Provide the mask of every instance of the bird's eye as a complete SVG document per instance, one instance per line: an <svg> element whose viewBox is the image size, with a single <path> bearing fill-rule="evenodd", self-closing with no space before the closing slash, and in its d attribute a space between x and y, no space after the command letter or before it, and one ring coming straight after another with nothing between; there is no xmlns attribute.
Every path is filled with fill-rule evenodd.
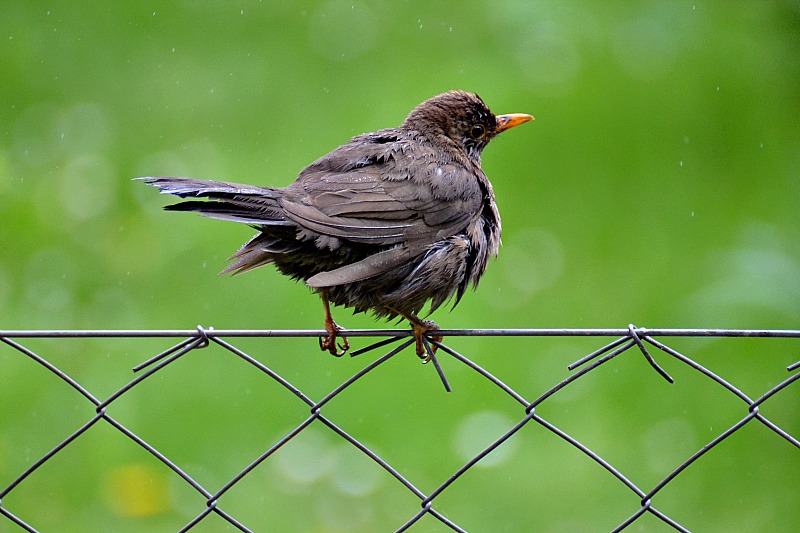
<svg viewBox="0 0 800 533"><path fill-rule="evenodd" d="M474 139L478 139L484 136L485 132L484 126L480 124L474 124L470 130L470 136Z"/></svg>

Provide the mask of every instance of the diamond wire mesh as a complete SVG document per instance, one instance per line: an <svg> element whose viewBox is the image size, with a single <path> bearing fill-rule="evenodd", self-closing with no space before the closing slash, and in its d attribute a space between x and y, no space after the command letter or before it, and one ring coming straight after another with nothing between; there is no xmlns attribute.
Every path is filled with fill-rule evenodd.
<svg viewBox="0 0 800 533"><path fill-rule="evenodd" d="M176 477L201 496L205 502L178 531L188 531L214 514L241 531L252 531L244 521L224 509L225 497L261 464L312 426L321 424L376 464L419 502L417 510L409 509L404 523L386 524L386 530L405 531L428 515L453 531L465 531L457 516L449 516L435 505L445 492L456 490L463 475L491 455L529 424L536 424L584 454L632 493L632 512L620 518L613 531L620 531L649 515L677 531L689 531L678 512L661 510L655 503L660 492L718 445L749 425L762 424L777 438L787 441L797 453L800 448L798 437L766 416L761 407L800 379L800 361L788 366L789 376L756 397L749 396L729 381L654 337L800 338L800 330L707 330L645 329L630 325L627 329L443 330L436 332L446 338L464 336L509 337L616 337L611 341L568 366L572 374L546 390L531 401L472 360L440 341L426 338L428 352L446 390L451 388L438 357L447 356L471 369L518 405L518 420L431 490L423 492L407 475L323 412L328 403L414 343L407 330L348 330L350 337L387 337L352 354L357 355L399 343L316 401L266 364L225 339L256 337L313 337L323 335L324 331L302 330L218 330L198 326L197 330L173 331L0 331L0 339L16 353L36 362L65 383L92 405L95 414L43 455L32 459L10 479L0 479L0 514L26 531L36 531L37 516L20 516L14 512L13 493L46 464L75 443L94 425L105 423L145 450L173 472ZM650 352L653 347L725 390L742 404L739 418L669 470L668 474L652 485L640 486L591 446L556 425L536 410L546 401L612 359L629 350L638 350L657 373L668 382L674 381ZM120 421L121 416L112 416L113 404L125 395L193 351L213 344L241 359L303 404L308 411L284 436L265 446L245 467L238 470L235 475L212 487L202 483L190 471L190 467L170 457ZM93 393L45 357L29 348L22 339L82 338L183 338L180 342L135 366L135 377L104 398ZM22 463L18 458L7 458L5 462ZM439 348L435 355L430 349L432 344Z"/></svg>

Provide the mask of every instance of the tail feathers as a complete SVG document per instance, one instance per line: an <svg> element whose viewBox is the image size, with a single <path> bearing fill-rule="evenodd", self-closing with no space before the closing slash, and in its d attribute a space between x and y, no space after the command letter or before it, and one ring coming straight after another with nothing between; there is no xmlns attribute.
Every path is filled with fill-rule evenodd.
<svg viewBox="0 0 800 533"><path fill-rule="evenodd" d="M195 201L188 201L166 206L164 209L172 211L191 211L198 212L209 218L231 221L259 226L266 225L293 226L294 223L286 219L283 210L280 206L260 205L249 205L237 200L229 201L213 201L209 202Z"/></svg>
<svg viewBox="0 0 800 533"><path fill-rule="evenodd" d="M195 211L212 218L256 225L294 225L286 217L284 211L279 202L281 194L277 189L260 187L215 181L200 180L188 178L154 177L138 178L160 189L161 194L171 194L181 197L207 197L212 201L189 201L167 206L164 209L176 211Z"/></svg>
<svg viewBox="0 0 800 533"><path fill-rule="evenodd" d="M243 245L234 255L229 258L230 263L220 274L234 273L234 275L243 273L264 265L274 262L276 256L282 254L292 252L300 248L296 242L283 238L273 237L263 234L259 234Z"/></svg>
<svg viewBox="0 0 800 533"><path fill-rule="evenodd" d="M220 272L220 275L231 273L234 275L241 274L261 266L272 263L274 259L270 254L259 254L255 252L248 252L237 259Z"/></svg>
<svg viewBox="0 0 800 533"><path fill-rule="evenodd" d="M159 188L162 194L172 194L183 198L188 196L218 198L227 198L239 195L248 195L279 199L280 194L276 189L256 186L209 180L202 180L190 178L164 177L145 177L137 179Z"/></svg>

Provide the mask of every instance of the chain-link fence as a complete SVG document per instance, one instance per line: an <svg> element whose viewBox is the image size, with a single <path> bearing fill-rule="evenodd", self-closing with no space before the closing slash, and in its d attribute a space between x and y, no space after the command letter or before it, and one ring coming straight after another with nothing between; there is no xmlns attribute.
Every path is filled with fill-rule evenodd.
<svg viewBox="0 0 800 533"><path fill-rule="evenodd" d="M181 486L173 491L183 495L186 501L175 503L189 519L172 529L183 531L195 528L209 530L222 529L218 519L222 519L226 528L234 527L246 532L270 529L262 523L249 523L247 508L236 504L237 498L252 502L253 496L241 488L257 477L255 473L263 463L270 463L282 450L296 445L314 428L323 428L324 433L358 455L350 469L340 470L337 475L349 476L353 471L373 469L381 479L393 486L401 494L391 497L400 504L391 514L376 519L382 529L402 531L412 528L428 530L439 528L461 531L479 529L530 530L531 522L525 520L544 511L533 503L533 490L517 490L514 498L503 496L508 506L517 508L499 512L524 518L507 525L493 517L490 521L492 528L477 523L469 516L459 516L458 511L461 507L448 505L447 497L470 485L470 498L476 508L491 497L471 483L464 482L467 473L472 473L504 454L503 449L531 427L538 436L542 433L555 438L559 447L571 450L590 462L596 472L604 472L602 482L608 486L608 496L623 505L614 525L608 526L589 522L589 516L572 522L581 530L611 529L619 531L633 524L649 530L655 524L667 530L689 531L696 528L682 508L670 504L670 497L663 496L668 486L677 487L679 491L694 490L679 482L686 472L694 469L716 453L721 443L730 442L750 428L757 426L765 430L770 444L777 445L780 455L775 450L750 449L746 453L751 456L760 456L766 462L777 462L776 469L788 470L790 480L800 469L800 423L798 419L798 386L791 387L800 376L800 361L781 366L782 377L771 377L756 395L745 394L746 387L738 386L726 375L711 370L699 362L697 357L690 357L670 346L676 338L708 339L731 338L740 343L746 338L759 340L758 350L764 357L753 358L749 356L746 363L751 369L768 367L777 370L776 359L768 354L778 352L794 361L798 360L800 330L702 330L648 329L630 326L626 329L488 330L442 330L437 332L446 342L427 338L430 360L438 378L449 392L452 383L447 377L452 371L462 376L464 371L479 378L481 389L465 386L462 391L454 384L455 393L449 395L439 387L439 398L429 392L426 397L414 397L413 390L405 401L411 411L424 411L427 405L457 401L460 395L499 393L494 401L504 402L512 415L493 419L494 432L489 440L467 453L453 454L456 467L451 469L449 474L437 479L408 467L401 454L384 446L369 444L375 437L362 436L358 424L343 414L368 407L378 399L395 396L411 389L407 379L391 381L393 390L382 380L378 391L360 403L359 396L365 392L358 384L370 381L402 351L411 358L414 340L406 330L354 330L346 332L349 337L378 337L384 339L353 352L354 357L368 352L376 357L371 360L363 359L369 355L351 360L362 364L359 370L330 389L323 390L316 386L303 389L295 383L300 377L285 358L278 360L270 356L252 355L254 349L260 352L280 338L321 336L326 332L303 330L217 330L199 327L195 330L175 331L0 331L0 338L7 347L0 351L0 387L9 390L10 380L22 379L18 370L22 366L35 369L35 379L24 386L34 389L51 388L70 389L69 400L43 401L39 404L44 409L68 412L75 411L69 402L80 396L82 407L90 406L93 414L85 415L74 428L45 427L46 438L38 439L23 434L13 437L28 440L23 457L10 453L10 447L0 442L0 474L0 522L12 522L24 530L33 531L44 530L42 516L53 511L45 503L38 513L32 513L29 500L40 497L36 491L24 491L25 485L38 478L40 486L46 487L47 476L53 475L54 467L48 468L50 464L59 463L59 458L72 453L96 426L105 426L115 436L124 436L123 442L145 450L152 456L146 459L168 473L172 483ZM735 414L724 416L699 439L700 445L691 449L681 448L675 461L664 466L668 458L661 457L660 474L652 480L633 482L647 477L625 467L619 453L594 440L593 433L577 436L581 431L569 427L569 422L559 423L555 414L562 405L552 401L553 409L545 408L553 399L590 380L587 376L597 375L597 369L626 352L630 355L640 354L657 373L658 381L666 386L657 393L663 396L685 393L672 391L666 383L675 381L671 374L679 373L678 379L699 378L692 387L707 387L721 395L705 404L693 406L689 414L713 415L719 404L726 403ZM225 364L232 367L234 359L245 363L236 370L256 377L235 394L237 402L253 392L248 387L273 387L283 403L258 420L235 418L232 423L243 423L253 431L273 418L281 420L280 427L286 428L276 437L259 441L260 446L245 463L234 467L223 478L208 476L202 461L195 457L188 461L182 457L178 446L162 435L152 435L146 430L136 429L137 417L122 400L136 391L146 390L148 395L162 395L153 399L150 405L173 407L180 401L191 404L193 398L180 398L181 391L161 388L146 388L148 383L158 382L167 369L180 368L188 354L213 345L227 357ZM450 347L457 342L457 337L483 337L488 347L497 337L522 339L539 338L568 338L594 342L603 337L615 339L572 363L563 377L537 390L533 386L522 392L519 385L508 385L520 372L518 366L508 370L508 376L504 375L502 353L496 351L490 355L498 371L491 373L473 357L469 358ZM133 370L136 376L123 378L120 385L86 385L93 380L89 377L78 379L74 375L83 375L80 365L90 358L112 358L120 354L113 353L114 342L144 339L150 346L162 342L156 339L178 338L182 340L155 355L144 359L130 352L128 344L120 348L127 357L140 358ZM530 478L531 485L541 489L554 483L552 476L568 476L569 468L560 464L554 471L541 466L533 473L520 466L502 475ZM77 357L64 358L58 350L69 339L104 339L109 342L100 353L84 353ZM768 482L756 490L775 492L763 496L759 501L781 495L780 501L796 501L800 491L796 486ZM730 506L752 506L751 512L763 529L775 530L766 526L773 522L753 502L750 494L742 494L740 500L725 503ZM577 482L571 494L554 494L552 498L570 499L578 501L595 497ZM400 435L423 431L416 427L403 427L401 421L392 418L385 426L385 431ZM294 466L300 470L325 459L311 452ZM3 403L0 408L5 414L21 408L14 403L15 397L0 394ZM357 507L370 498L364 491L352 490L349 505ZM136 507L139 492L122 492L123 508ZM195 417L200 424L216 423L207 411L193 413L190 408L186 416ZM527 442L523 455L532 456L549 453L546 446L532 446ZM460 429L468 433L479 433L488 424L479 418L472 425ZM653 443L676 438L675 426L668 426ZM149 481L128 473L123 485L148 485ZM787 521L782 524L796 524L797 509L783 508ZM213 448L205 457L217 462L228 462L225 457L214 456ZM787 398L778 409L770 410L776 397ZM308 491L297 498L309 500L315 498L313 491ZM254 348L242 348L245 342L259 342ZM38 410L23 415L31 417L42 416ZM81 506L81 496L67 505ZM603 374L602 380L614 380L613 374ZM483 469L480 479L491 473L491 469ZM171 436L177 440L194 438L190 436ZM633 364L637 357L628 357L626 365ZM262 499L259 504L269 508L270 503ZM338 408L332 407L343 398L347 398ZM657 455L661 452L654 446L650 453ZM530 366L538 364L532 355L530 359ZM161 497L156 489L150 499ZM595 388L595 394L603 394L603 390ZM5 428L6 434L13 433L14 429ZM713 514L713 509L707 507L706 513ZM119 440L114 440L117 446L124 446ZM283 468L294 463L283 462ZM302 523L302 516L297 516L298 523ZM149 513L140 509L141 516ZM36 342L47 343L33 347ZM785 343L775 347L776 342ZM584 407L591 410L591 404ZM628 413L618 413L622 417ZM755 386L748 382L747 387Z"/></svg>

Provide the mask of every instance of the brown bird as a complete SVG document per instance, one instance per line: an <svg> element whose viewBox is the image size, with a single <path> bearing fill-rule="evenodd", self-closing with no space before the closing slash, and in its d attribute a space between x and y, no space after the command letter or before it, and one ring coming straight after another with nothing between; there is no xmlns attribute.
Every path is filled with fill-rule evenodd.
<svg viewBox="0 0 800 533"><path fill-rule="evenodd" d="M320 338L320 348L340 357L350 345L331 315L330 303L392 319L402 316L412 324L418 356L424 357L423 335L439 328L434 322L417 317L429 300L431 313L452 297L456 306L469 285L476 287L490 257L496 255L500 243L501 223L491 184L481 168L481 153L491 139L500 133L534 118L526 114L494 115L478 95L462 91L451 91L428 99L413 109L400 126L359 135L306 167L292 184L282 189L185 178L159 177L141 178L164 193L185 197L206 197L213 201L188 201L164 207L168 210L197 211L208 217L248 224L260 232L238 250L222 273L240 273L271 263L282 273L303 282L322 298L327 336Z"/></svg>

